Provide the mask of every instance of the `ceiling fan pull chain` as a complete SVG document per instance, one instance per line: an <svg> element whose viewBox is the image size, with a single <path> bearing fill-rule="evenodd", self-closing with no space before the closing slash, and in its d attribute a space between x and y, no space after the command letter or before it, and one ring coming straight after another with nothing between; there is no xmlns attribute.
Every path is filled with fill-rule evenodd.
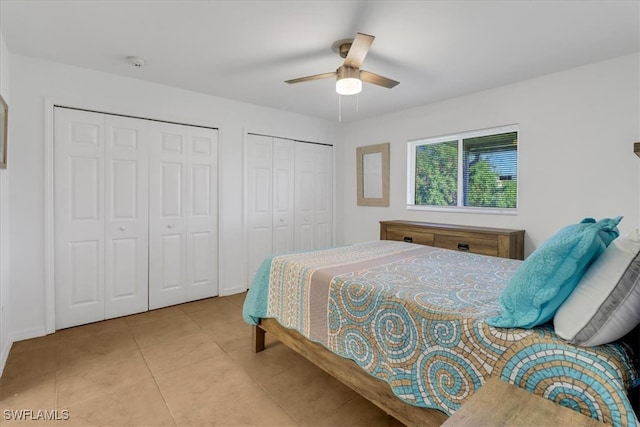
<svg viewBox="0 0 640 427"><path fill-rule="evenodd" d="M356 113L360 112L359 111L359 95L356 95Z"/></svg>
<svg viewBox="0 0 640 427"><path fill-rule="evenodd" d="M341 122L341 96L343 96L339 94L338 96L339 102L339 122Z"/></svg>

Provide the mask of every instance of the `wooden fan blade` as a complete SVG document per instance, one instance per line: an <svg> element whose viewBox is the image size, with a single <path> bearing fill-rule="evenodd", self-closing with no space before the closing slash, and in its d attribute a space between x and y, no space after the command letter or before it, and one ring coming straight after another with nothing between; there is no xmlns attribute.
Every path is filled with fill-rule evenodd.
<svg viewBox="0 0 640 427"><path fill-rule="evenodd" d="M344 66L355 68L360 68L367 54L369 49L373 42L376 37L369 35L361 33L357 33L355 38L349 50L344 62Z"/></svg>
<svg viewBox="0 0 640 427"><path fill-rule="evenodd" d="M388 88L392 88L399 84L399 82L382 76L380 75L363 70L360 70L360 79L365 82L374 84Z"/></svg>
<svg viewBox="0 0 640 427"><path fill-rule="evenodd" d="M335 78L337 74L336 72L328 72L330 73L326 73L308 76L289 80L285 81L285 83L287 83L291 84L309 81L328 78L332 77Z"/></svg>

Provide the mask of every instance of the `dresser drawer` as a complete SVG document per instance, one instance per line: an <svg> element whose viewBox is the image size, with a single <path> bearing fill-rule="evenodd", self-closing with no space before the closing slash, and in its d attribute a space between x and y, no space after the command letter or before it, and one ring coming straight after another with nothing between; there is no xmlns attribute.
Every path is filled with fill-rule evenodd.
<svg viewBox="0 0 640 427"><path fill-rule="evenodd" d="M433 246L446 249L465 251L473 253L494 256L498 256L498 244L497 239L484 238L473 236L461 236L436 234L435 237Z"/></svg>
<svg viewBox="0 0 640 427"><path fill-rule="evenodd" d="M434 242L434 234L432 233L414 229L402 227L388 227L386 231L386 240L390 240L403 241L411 243L433 246Z"/></svg>
<svg viewBox="0 0 640 427"><path fill-rule="evenodd" d="M400 220L391 220L389 221L380 221L380 240L386 240L407 241L413 243L492 256L517 259L524 259L524 230L520 230L431 223Z"/></svg>

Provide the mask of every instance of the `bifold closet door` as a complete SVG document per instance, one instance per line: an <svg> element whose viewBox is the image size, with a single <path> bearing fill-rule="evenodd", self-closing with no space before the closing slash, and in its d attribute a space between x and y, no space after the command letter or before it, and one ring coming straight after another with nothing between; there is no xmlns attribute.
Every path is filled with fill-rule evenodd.
<svg viewBox="0 0 640 427"><path fill-rule="evenodd" d="M105 215L106 219L105 236L105 319L141 312L148 310L148 188L149 184L148 155L148 134L147 123L141 120L110 115L105 115L106 133L105 174Z"/></svg>
<svg viewBox="0 0 640 427"><path fill-rule="evenodd" d="M295 144L295 250L308 250L325 248L331 246L333 241L332 237L333 229L332 225L333 217L333 175L332 171L333 147L319 144L301 144Z"/></svg>
<svg viewBox="0 0 640 427"><path fill-rule="evenodd" d="M271 255L301 250L309 250L330 247L333 242L333 147L320 144L306 143L261 135L247 134L245 141L245 208L246 217L248 285L250 286L256 272L264 259Z"/></svg>
<svg viewBox="0 0 640 427"><path fill-rule="evenodd" d="M278 254L286 253L294 251L295 246L294 235L294 212L295 206L294 202L295 186L295 156L294 141L278 138L273 138L273 190L272 194L273 206L273 253Z"/></svg>
<svg viewBox="0 0 640 427"><path fill-rule="evenodd" d="M217 130L56 107L54 111L54 202L56 329L83 324L218 295L217 179Z"/></svg>
<svg viewBox="0 0 640 427"><path fill-rule="evenodd" d="M245 180L247 227L248 278L250 284L262 262L267 256L290 252L294 250L294 145L294 141L260 135L248 134L245 143Z"/></svg>
<svg viewBox="0 0 640 427"><path fill-rule="evenodd" d="M149 308L154 309L207 297L217 295L217 134L215 130L163 123L155 123L152 130L153 134L150 153L149 224L150 241L149 252Z"/></svg>
<svg viewBox="0 0 640 427"><path fill-rule="evenodd" d="M54 217L55 251L56 329L68 327L147 310L148 292L147 189L148 185L147 152L143 126L137 120L57 107L54 112L54 186L55 208Z"/></svg>
<svg viewBox="0 0 640 427"><path fill-rule="evenodd" d="M245 142L245 183L247 226L248 279L250 284L263 260L268 256L273 254L273 200L272 196L273 182L273 138L261 135L247 134Z"/></svg>

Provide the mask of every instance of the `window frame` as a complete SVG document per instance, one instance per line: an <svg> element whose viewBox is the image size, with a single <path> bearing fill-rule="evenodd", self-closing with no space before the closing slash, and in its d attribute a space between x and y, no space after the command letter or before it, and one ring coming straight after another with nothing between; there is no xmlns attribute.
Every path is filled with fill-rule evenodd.
<svg viewBox="0 0 640 427"><path fill-rule="evenodd" d="M504 215L517 215L519 207L520 187L519 178L520 174L519 159L520 153L519 144L520 131L518 124L502 126L463 132L433 137L416 139L408 141L407 150L407 210L473 213L482 213ZM516 182L516 208L499 208L464 206L464 154L463 139L500 134L510 132L518 132L518 147L516 151L516 165L518 178ZM456 206L415 205L415 182L416 148L422 145L454 141L458 141L458 165L457 178L458 186Z"/></svg>

